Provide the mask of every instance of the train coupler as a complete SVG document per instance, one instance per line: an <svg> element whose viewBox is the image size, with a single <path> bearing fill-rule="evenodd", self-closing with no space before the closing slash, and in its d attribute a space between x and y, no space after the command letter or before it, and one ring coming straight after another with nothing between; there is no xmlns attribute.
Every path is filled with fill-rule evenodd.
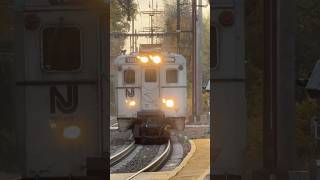
<svg viewBox="0 0 320 180"><path fill-rule="evenodd" d="M167 123L164 117L164 113L160 111L140 111L142 112L138 112L138 119L134 126L133 131L134 137L136 141L136 143L143 143L141 144L149 143L147 144L163 143L170 138L170 126L168 122Z"/></svg>

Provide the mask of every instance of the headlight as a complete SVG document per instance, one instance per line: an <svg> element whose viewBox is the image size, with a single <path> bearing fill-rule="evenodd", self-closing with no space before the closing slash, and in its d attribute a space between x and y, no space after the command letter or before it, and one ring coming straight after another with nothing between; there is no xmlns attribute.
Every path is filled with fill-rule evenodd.
<svg viewBox="0 0 320 180"><path fill-rule="evenodd" d="M159 56L150 56L150 57L155 64L157 64L161 63L161 57Z"/></svg>
<svg viewBox="0 0 320 180"><path fill-rule="evenodd" d="M70 126L65 128L64 127L63 135L65 138L70 139L75 139L79 137L81 133L81 131L79 127L77 126Z"/></svg>
<svg viewBox="0 0 320 180"><path fill-rule="evenodd" d="M174 106L174 101L171 99L167 99L163 98L162 101L166 106L166 107L171 108L175 107Z"/></svg>
<svg viewBox="0 0 320 180"><path fill-rule="evenodd" d="M166 106L170 108L174 107L174 101L170 99L166 101Z"/></svg>
<svg viewBox="0 0 320 180"><path fill-rule="evenodd" d="M135 106L136 104L136 102L134 101L130 101L129 104L129 106Z"/></svg>
<svg viewBox="0 0 320 180"><path fill-rule="evenodd" d="M143 63L148 63L149 59L148 57L144 56L137 56L138 59Z"/></svg>
<svg viewBox="0 0 320 180"><path fill-rule="evenodd" d="M126 100L125 102L130 106L132 107L136 105L136 101L132 100Z"/></svg>

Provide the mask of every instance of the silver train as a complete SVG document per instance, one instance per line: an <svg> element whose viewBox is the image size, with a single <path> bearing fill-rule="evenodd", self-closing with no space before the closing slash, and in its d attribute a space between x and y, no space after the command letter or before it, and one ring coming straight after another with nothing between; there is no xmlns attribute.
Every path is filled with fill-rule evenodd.
<svg viewBox="0 0 320 180"><path fill-rule="evenodd" d="M129 55L121 55L116 58L115 65L117 69L116 85L117 118L119 129L122 130L133 129L134 137L137 143L151 140L166 139L169 137L169 129L173 128L180 130L184 130L185 121L187 114L187 75L186 60L182 55L171 53L166 53L159 51L154 51L144 51Z"/></svg>

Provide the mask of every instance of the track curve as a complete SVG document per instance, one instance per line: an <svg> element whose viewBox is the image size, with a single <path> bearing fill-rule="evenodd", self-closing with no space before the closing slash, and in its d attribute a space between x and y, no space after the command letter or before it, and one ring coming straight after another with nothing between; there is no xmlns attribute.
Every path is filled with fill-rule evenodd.
<svg viewBox="0 0 320 180"><path fill-rule="evenodd" d="M172 145L170 140L169 139L165 150L160 156L143 168L126 179L126 180L130 180L139 175L140 173L148 171L155 171L159 169L166 161L169 157L172 149Z"/></svg>

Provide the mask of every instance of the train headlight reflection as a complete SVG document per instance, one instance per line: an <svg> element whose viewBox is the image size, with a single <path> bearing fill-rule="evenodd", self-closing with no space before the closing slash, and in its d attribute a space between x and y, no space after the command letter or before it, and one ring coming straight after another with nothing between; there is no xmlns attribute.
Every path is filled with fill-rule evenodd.
<svg viewBox="0 0 320 180"><path fill-rule="evenodd" d="M148 57L144 56L137 56L138 59L143 63L148 63L149 59Z"/></svg>
<svg viewBox="0 0 320 180"><path fill-rule="evenodd" d="M150 57L155 64L157 64L161 63L161 57L159 56L150 56Z"/></svg>
<svg viewBox="0 0 320 180"><path fill-rule="evenodd" d="M75 139L79 137L81 133L81 129L77 126L71 126L64 128L63 135L65 138L70 139Z"/></svg>

